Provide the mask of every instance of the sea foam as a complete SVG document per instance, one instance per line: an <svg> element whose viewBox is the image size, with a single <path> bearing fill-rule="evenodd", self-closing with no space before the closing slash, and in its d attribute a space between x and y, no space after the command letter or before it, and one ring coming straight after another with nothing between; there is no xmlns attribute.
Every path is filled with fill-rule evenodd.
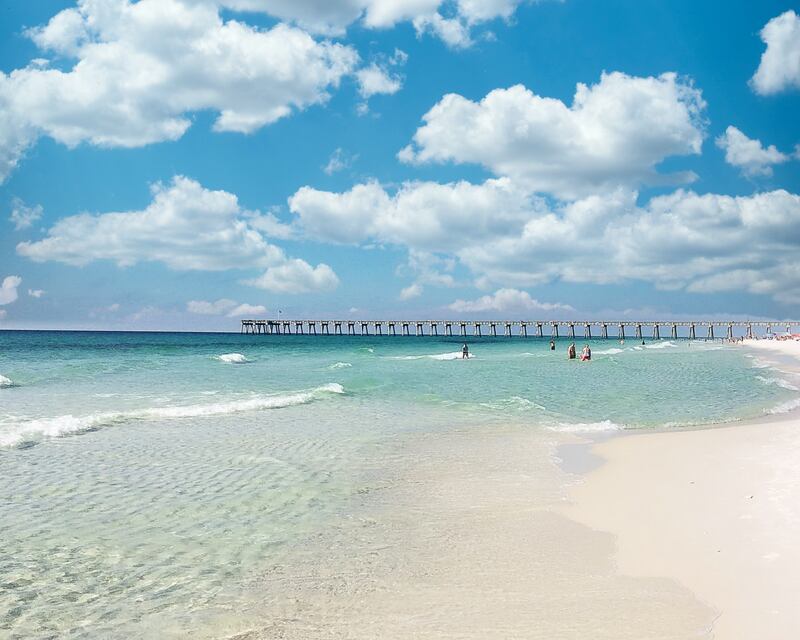
<svg viewBox="0 0 800 640"><path fill-rule="evenodd" d="M14 386L14 384L12 380L2 375L0 375L0 388L2 388Z"/></svg>
<svg viewBox="0 0 800 640"><path fill-rule="evenodd" d="M795 410L800 409L800 398L794 398L794 399L787 401L776 406L770 409L765 410L765 414L775 415L788 413Z"/></svg>
<svg viewBox="0 0 800 640"><path fill-rule="evenodd" d="M412 360L429 359L443 361L458 360L463 358L461 350L457 352L454 352L438 354L431 354L415 355L390 357L390 359L399 360ZM476 357L473 353L469 353L469 359L472 359Z"/></svg>
<svg viewBox="0 0 800 640"><path fill-rule="evenodd" d="M345 394L344 388L339 383L330 383L309 390L280 394L257 396L246 399L206 404L184 405L168 407L153 407L121 412L105 412L82 416L64 415L55 417L21 421L9 424L0 424L0 447L12 447L44 437L56 437L95 430L104 427L136 420L192 418L225 415L243 412L282 408L305 404L336 395Z"/></svg>
<svg viewBox="0 0 800 640"><path fill-rule="evenodd" d="M594 355L613 355L618 354L624 352L624 349L616 348L611 348L604 350L594 351Z"/></svg>
<svg viewBox="0 0 800 640"><path fill-rule="evenodd" d="M250 362L251 361L242 354L238 353L229 353L216 356L216 359L226 363L237 364L241 364Z"/></svg>
<svg viewBox="0 0 800 640"><path fill-rule="evenodd" d="M623 426L608 420L604 420L599 422L587 423L562 423L550 428L551 430L572 433L588 433L611 432L624 430Z"/></svg>
<svg viewBox="0 0 800 640"><path fill-rule="evenodd" d="M328 368L333 370L352 367L352 364L347 362L336 362L328 367Z"/></svg>
<svg viewBox="0 0 800 640"><path fill-rule="evenodd" d="M780 378L773 378L757 375L756 378L757 379L765 384L769 385L773 385L792 391L800 391L800 388L792 384L787 381Z"/></svg>

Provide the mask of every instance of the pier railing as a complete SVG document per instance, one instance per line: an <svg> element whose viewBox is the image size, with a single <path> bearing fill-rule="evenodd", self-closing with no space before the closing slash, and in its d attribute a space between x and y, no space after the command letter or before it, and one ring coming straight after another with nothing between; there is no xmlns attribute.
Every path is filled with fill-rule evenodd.
<svg viewBox="0 0 800 640"><path fill-rule="evenodd" d="M647 336L657 340L663 337L696 339L733 338L736 334L751 338L760 333L789 332L800 329L800 322L732 321L641 321L580 321L462 320L281 320L241 320L241 332L247 334L297 334L306 335L451 336L472 337L495 336L594 338L643 339Z"/></svg>

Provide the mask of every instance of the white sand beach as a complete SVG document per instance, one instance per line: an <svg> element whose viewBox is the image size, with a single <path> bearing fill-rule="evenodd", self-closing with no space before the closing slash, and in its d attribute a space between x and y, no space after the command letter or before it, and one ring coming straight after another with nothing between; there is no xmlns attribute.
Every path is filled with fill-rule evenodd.
<svg viewBox="0 0 800 640"><path fill-rule="evenodd" d="M686 587L718 614L713 626L714 639L783 639L796 637L800 626L800 491L800 416L792 412L753 423L700 430L630 434L595 445L592 450L606 461L572 492L572 505L563 511L568 517L617 536L616 566L622 575L671 578ZM746 346L772 355L800 357L800 341L747 341ZM800 361L786 370L800 371Z"/></svg>

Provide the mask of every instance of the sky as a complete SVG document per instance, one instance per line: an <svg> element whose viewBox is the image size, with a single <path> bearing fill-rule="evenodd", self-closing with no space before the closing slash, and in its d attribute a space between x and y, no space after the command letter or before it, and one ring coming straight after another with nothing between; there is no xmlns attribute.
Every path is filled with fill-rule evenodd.
<svg viewBox="0 0 800 640"><path fill-rule="evenodd" d="M800 319L800 20L793 2L697 2L693 0L47 0L0 0L0 328L238 330L240 318L409 318L642 319Z"/></svg>

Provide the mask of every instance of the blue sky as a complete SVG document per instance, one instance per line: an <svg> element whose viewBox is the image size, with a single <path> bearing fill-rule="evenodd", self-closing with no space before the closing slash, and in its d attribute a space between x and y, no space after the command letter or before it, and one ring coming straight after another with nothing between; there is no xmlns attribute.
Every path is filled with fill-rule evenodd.
<svg viewBox="0 0 800 640"><path fill-rule="evenodd" d="M0 5L0 327L23 328L237 329L242 316L349 317L722 317L800 317L800 66L800 22L791 2L774 2L434 0L202 0L42 2Z"/></svg>

